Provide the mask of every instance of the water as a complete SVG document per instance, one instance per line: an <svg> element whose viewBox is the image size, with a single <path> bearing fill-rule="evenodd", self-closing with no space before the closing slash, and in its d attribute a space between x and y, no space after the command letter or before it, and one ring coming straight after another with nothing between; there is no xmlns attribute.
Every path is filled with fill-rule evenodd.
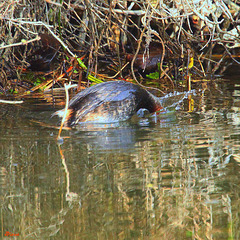
<svg viewBox="0 0 240 240"><path fill-rule="evenodd" d="M35 101L20 105L0 105L1 113L0 128L0 225L1 239L9 239L6 233L17 234L10 239L155 239L240 239L239 213L240 175L240 115L239 111L240 103L239 85L232 83L228 89L223 84L217 83L209 90L193 95L195 111L191 113L184 111L163 113L156 117L109 125L90 125L62 132L63 141L60 145L56 140L58 132L56 118L49 118L56 109L49 104Z"/></svg>

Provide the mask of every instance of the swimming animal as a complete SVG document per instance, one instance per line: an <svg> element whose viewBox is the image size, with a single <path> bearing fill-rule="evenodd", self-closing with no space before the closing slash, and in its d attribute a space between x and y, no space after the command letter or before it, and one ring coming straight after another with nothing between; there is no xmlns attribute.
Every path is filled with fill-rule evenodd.
<svg viewBox="0 0 240 240"><path fill-rule="evenodd" d="M71 127L79 123L87 122L92 123L109 123L113 122L124 121L130 118L140 109L147 109L151 113L158 111L162 109L161 99L155 96L148 91L144 89L138 85L128 82L124 81L110 81L95 85L82 91L77 94L70 100L66 118L64 124L65 127ZM64 110L60 110L54 114L59 116L63 118Z"/></svg>

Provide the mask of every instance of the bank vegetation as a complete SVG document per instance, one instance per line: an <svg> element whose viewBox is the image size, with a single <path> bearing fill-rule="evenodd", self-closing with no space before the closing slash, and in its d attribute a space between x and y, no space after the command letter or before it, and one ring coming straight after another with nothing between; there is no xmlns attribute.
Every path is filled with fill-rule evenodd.
<svg viewBox="0 0 240 240"><path fill-rule="evenodd" d="M115 0L111 1L103 0L21 0L15 1L7 0L0 3L0 90L1 94L7 95L12 93L23 96L36 91L41 91L56 87L62 87L65 82L77 82L79 90L93 83L97 83L108 80L121 79L140 82L143 84L147 83L156 87L165 93L179 88L186 89L197 80L212 79L216 76L222 76L231 64L239 64L240 1L236 0L195 1L191 0L137 0L133 1L125 0Z"/></svg>

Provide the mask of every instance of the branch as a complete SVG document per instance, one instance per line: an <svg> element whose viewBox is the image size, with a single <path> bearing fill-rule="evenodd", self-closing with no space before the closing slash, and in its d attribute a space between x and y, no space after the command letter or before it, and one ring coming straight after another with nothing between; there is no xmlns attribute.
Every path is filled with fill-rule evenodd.
<svg viewBox="0 0 240 240"><path fill-rule="evenodd" d="M0 18L1 19L2 19L13 22L18 25L27 24L38 26L44 26L57 41L61 44L64 49L66 49L71 56L76 57L75 55L61 39L52 31L50 26L45 23L41 21L34 22L32 21L25 21L17 19L11 19L3 17L4 18Z"/></svg>
<svg viewBox="0 0 240 240"><path fill-rule="evenodd" d="M24 102L22 101L15 101L5 100L1 100L0 98L0 103L11 104L20 104Z"/></svg>
<svg viewBox="0 0 240 240"><path fill-rule="evenodd" d="M38 35L36 38L29 40L22 39L21 42L15 43L8 45L4 45L0 46L0 50L1 49L12 47L24 45L26 45L30 43L35 41L39 41L41 39Z"/></svg>

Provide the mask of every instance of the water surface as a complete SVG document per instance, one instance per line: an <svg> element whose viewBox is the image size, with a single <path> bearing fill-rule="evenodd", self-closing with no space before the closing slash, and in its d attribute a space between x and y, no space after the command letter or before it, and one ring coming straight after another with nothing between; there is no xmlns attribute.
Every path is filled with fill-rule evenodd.
<svg viewBox="0 0 240 240"><path fill-rule="evenodd" d="M184 106L181 111L163 113L153 118L147 118L111 125L89 125L62 132L64 139L63 144L59 145L56 140L58 132L57 126L58 122L57 118L50 118L51 114L56 110L54 106L45 102L28 101L21 105L0 105L0 197L1 211L0 225L1 239L8 239L5 233L20 234L14 239L215 239L240 239L239 217L240 211L240 150L240 102L239 85L217 83L194 96L194 112L187 112Z"/></svg>

